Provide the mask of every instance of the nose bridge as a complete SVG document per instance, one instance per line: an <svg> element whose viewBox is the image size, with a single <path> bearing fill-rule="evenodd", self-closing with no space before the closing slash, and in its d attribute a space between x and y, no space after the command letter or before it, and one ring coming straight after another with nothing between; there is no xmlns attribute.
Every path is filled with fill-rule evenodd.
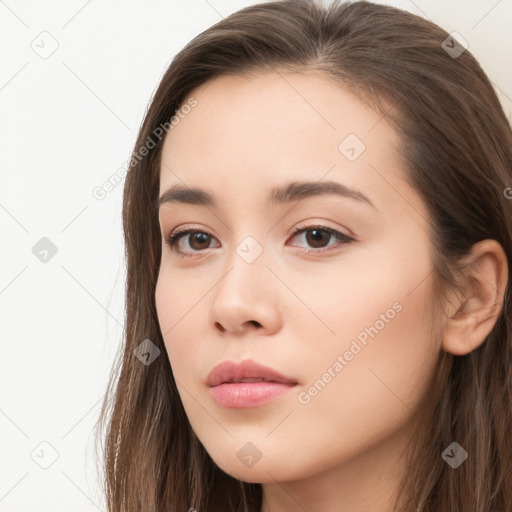
<svg viewBox="0 0 512 512"><path fill-rule="evenodd" d="M235 246L227 258L226 263L226 269L227 273L224 278L219 284L222 289L245 300L251 298L256 299L258 294L264 291L265 286L268 285L263 278L268 270L265 266L267 262L267 256L265 253L263 245L251 235L247 235Z"/></svg>
<svg viewBox="0 0 512 512"><path fill-rule="evenodd" d="M276 329L279 313L276 307L276 292L273 288L271 272L266 268L269 254L265 250L262 242L260 243L253 235L246 235L232 249L225 262L225 270L216 287L211 310L213 322L219 324L227 330L238 332L246 323L257 324L269 329Z"/></svg>

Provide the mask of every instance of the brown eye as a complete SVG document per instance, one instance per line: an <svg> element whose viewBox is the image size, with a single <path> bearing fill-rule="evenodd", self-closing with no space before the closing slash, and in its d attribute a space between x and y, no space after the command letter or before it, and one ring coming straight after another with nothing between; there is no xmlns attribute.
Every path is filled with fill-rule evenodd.
<svg viewBox="0 0 512 512"><path fill-rule="evenodd" d="M194 252L199 252L209 248L211 241L215 238L210 234L203 231L191 229L188 229L183 231L179 231L168 236L164 241L170 248L186 255L193 255ZM183 242L188 243L188 246L185 251L181 250L178 247L183 238Z"/></svg>
<svg viewBox="0 0 512 512"><path fill-rule="evenodd" d="M200 232L196 232L188 234L188 242L191 248L195 250L202 250L208 248L211 238L212 237L208 234Z"/></svg>
<svg viewBox="0 0 512 512"><path fill-rule="evenodd" d="M306 242L314 248L320 248L329 242L333 235L325 230L313 228L314 229L309 229L305 231L306 235L305 238Z"/></svg>
<svg viewBox="0 0 512 512"><path fill-rule="evenodd" d="M293 238L302 238L309 247L304 249L307 253L323 252L326 250L332 250L327 247L351 243L354 239L334 229L323 226L310 226L308 227L300 227L295 230ZM334 239L334 243L329 246L329 242Z"/></svg>

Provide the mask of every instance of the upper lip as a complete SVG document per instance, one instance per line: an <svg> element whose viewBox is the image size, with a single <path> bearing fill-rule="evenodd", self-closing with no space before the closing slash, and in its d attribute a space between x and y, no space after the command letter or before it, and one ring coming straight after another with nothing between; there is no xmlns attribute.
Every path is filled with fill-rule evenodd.
<svg viewBox="0 0 512 512"><path fill-rule="evenodd" d="M215 366L208 375L206 380L206 384L211 387L228 382L240 382L241 379L255 379L262 378L266 381L278 382L292 385L297 384L297 381L283 375L271 368L260 364L250 359L246 359L239 363L231 361L224 361Z"/></svg>

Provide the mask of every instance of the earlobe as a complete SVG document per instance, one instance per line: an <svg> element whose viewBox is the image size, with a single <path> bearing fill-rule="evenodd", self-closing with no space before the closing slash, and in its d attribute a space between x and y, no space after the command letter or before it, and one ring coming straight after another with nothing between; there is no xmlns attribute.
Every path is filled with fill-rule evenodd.
<svg viewBox="0 0 512 512"><path fill-rule="evenodd" d="M464 268L464 289L463 296L446 321L443 332L442 349L454 355L466 355L480 346L494 327L502 309L506 285L508 281L508 269L507 258L502 246L495 240L487 239L475 244L472 248Z"/></svg>

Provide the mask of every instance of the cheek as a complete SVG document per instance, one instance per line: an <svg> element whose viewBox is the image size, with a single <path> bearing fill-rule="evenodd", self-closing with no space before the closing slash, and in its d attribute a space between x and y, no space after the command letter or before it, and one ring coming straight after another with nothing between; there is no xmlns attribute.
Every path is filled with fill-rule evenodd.
<svg viewBox="0 0 512 512"><path fill-rule="evenodd" d="M301 439L308 438L312 441L303 462L312 465L312 456L320 467L327 458L335 459L363 449L383 439L410 422L420 421L422 403L431 389L440 351L439 340L435 340L431 318L431 281L428 254L417 253L408 257L395 258L390 254L380 261L387 264L373 265L369 259L363 271L333 274L320 281L326 285L323 295L316 287L309 303L317 316L334 331L335 335L322 328L316 334L306 327L311 321L304 321L299 350L301 363L307 373L301 392L297 397L298 408L292 422L296 428L283 431L283 440L300 445Z"/></svg>
<svg viewBox="0 0 512 512"><path fill-rule="evenodd" d="M367 366L360 370L368 372L368 363L398 365L392 370L400 374L400 363L419 361L428 353L430 358L435 356L431 340L433 328L430 318L431 302L431 265L425 240L419 236L415 243L418 250L412 250L409 244L398 243L376 244L356 253L346 252L339 265L325 265L323 269L303 271L299 278L290 273L285 275L287 283L293 283L294 294L304 299L305 306L296 301L286 300L287 309L283 315L287 330L292 331L301 354L300 359L312 364L318 377L340 355L346 354L353 372L363 363Z"/></svg>
<svg viewBox="0 0 512 512"><path fill-rule="evenodd" d="M381 257L361 261L364 271L346 273L342 280L332 275L330 288L338 290L332 297L339 305L338 310L332 307L333 301L323 303L324 309L320 312L336 333L321 358L324 365L329 357L334 361L340 355L345 356L346 366L341 373L346 376L342 380L350 381L353 395L357 397L359 392L365 394L365 390L371 390L365 397L371 402L376 398L376 405L385 398L400 405L400 398L417 402L424 391L439 355L440 345L434 341L434 328L431 316L431 301L432 285L430 260L426 251L413 251L405 246L391 246Z"/></svg>
<svg viewBox="0 0 512 512"><path fill-rule="evenodd" d="M197 337L191 329L190 319L194 317L195 309L200 307L198 295L184 284L180 285L179 276L174 276L172 280L164 274L160 274L158 279L155 292L155 298L156 308L159 324L174 375L180 382L183 375L193 375L189 368L196 360L197 348Z"/></svg>

